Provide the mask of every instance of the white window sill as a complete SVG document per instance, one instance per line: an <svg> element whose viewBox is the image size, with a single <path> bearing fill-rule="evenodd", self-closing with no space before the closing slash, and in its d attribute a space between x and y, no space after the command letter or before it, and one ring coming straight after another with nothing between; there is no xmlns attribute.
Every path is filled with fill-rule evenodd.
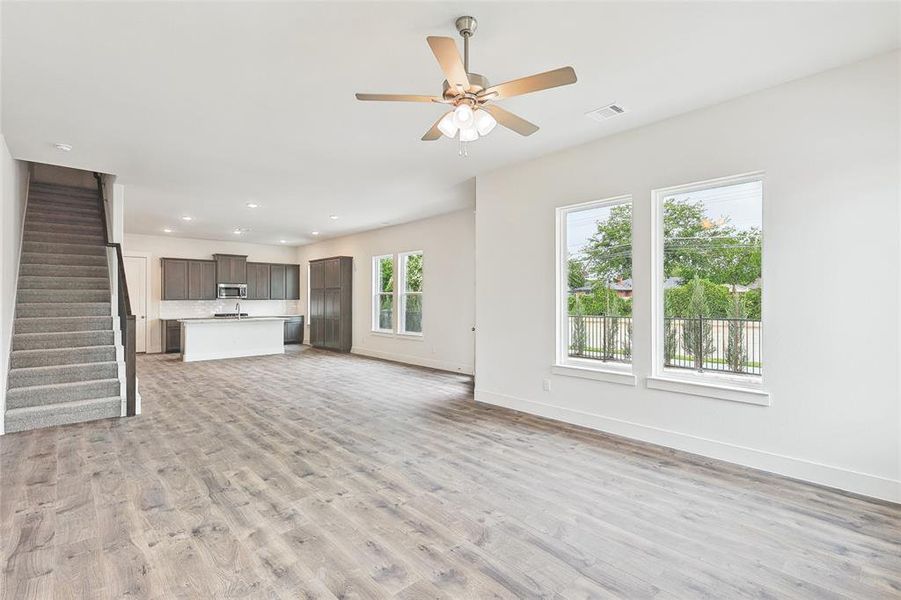
<svg viewBox="0 0 901 600"><path fill-rule="evenodd" d="M764 406L770 406L770 393L762 387L754 384L744 386L739 384L710 380L705 381L691 380L674 376L651 376L646 378L647 388L731 401Z"/></svg>
<svg viewBox="0 0 901 600"><path fill-rule="evenodd" d="M553 365L550 372L555 375L588 379L631 386L636 386L636 377L627 369L588 367L568 365Z"/></svg>
<svg viewBox="0 0 901 600"><path fill-rule="evenodd" d="M397 339L406 339L416 341L422 341L424 336L420 333L409 333L374 330L370 332L372 336L385 337Z"/></svg>

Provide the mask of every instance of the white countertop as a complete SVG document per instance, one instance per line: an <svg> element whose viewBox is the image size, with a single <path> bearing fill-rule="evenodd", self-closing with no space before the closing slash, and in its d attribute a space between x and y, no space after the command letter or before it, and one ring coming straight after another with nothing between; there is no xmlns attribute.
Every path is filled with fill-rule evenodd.
<svg viewBox="0 0 901 600"><path fill-rule="evenodd" d="M259 316L250 316L238 318L233 317L207 318L195 318L177 319L181 323L189 324L196 323L232 323L268 321L284 321L289 320L293 317Z"/></svg>

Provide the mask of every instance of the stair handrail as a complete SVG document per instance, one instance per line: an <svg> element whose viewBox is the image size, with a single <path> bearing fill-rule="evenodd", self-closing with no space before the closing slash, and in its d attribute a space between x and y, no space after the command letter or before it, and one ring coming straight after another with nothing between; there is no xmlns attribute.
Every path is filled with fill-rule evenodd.
<svg viewBox="0 0 901 600"><path fill-rule="evenodd" d="M98 202L101 218L103 222L103 233L105 246L114 249L116 255L117 269L117 287L118 311L120 322L120 329L125 356L126 378L126 416L136 416L136 366L135 333L136 329L135 316L132 312L124 266L121 244L116 242L112 242L107 218L105 194L102 175L96 171L93 175L97 183Z"/></svg>

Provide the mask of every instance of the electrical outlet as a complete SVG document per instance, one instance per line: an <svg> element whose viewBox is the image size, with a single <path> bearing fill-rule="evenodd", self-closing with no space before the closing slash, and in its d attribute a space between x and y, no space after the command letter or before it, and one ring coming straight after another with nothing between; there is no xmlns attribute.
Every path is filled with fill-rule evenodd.
<svg viewBox="0 0 901 600"><path fill-rule="evenodd" d="M543 379L543 389L546 393L551 391L551 380L547 378Z"/></svg>

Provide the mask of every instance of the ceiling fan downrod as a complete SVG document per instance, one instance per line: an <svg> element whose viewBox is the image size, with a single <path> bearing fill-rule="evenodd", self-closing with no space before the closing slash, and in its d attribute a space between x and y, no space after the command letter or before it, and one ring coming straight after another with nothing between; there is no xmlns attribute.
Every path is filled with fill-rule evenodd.
<svg viewBox="0 0 901 600"><path fill-rule="evenodd" d="M464 43L464 70L469 74L469 39L475 32L478 25L477 20L471 16L463 16L456 19L455 24L459 34L463 37Z"/></svg>

